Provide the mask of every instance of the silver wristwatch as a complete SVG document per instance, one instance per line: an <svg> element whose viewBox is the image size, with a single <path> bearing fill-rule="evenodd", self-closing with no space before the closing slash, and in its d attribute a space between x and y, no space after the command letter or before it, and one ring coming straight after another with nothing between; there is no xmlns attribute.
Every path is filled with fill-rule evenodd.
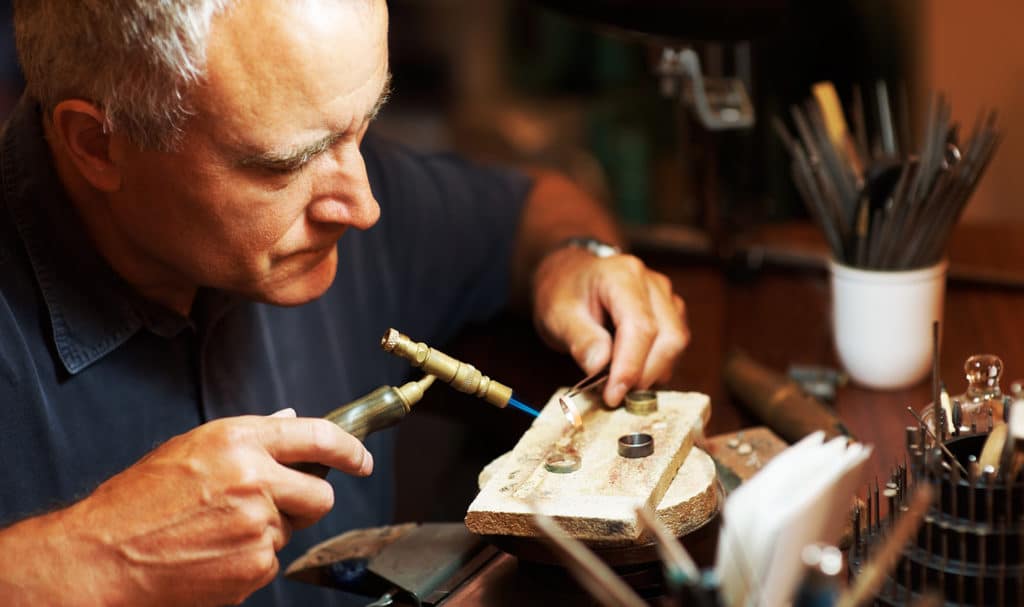
<svg viewBox="0 0 1024 607"><path fill-rule="evenodd" d="M592 237L584 237L578 236L565 239L558 244L555 248L570 247L585 249L596 257L603 258L609 257L623 253L623 250L618 246L610 244Z"/></svg>

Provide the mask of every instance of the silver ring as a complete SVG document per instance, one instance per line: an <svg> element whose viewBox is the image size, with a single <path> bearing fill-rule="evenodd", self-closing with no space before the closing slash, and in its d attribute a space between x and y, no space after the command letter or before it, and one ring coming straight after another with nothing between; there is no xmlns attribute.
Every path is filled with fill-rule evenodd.
<svg viewBox="0 0 1024 607"><path fill-rule="evenodd" d="M654 450L654 442L653 438L650 434L642 433L630 433L619 437L618 442L618 454L623 457L630 458L639 458L646 457L652 454Z"/></svg>
<svg viewBox="0 0 1024 607"><path fill-rule="evenodd" d="M577 454L567 451L557 451L547 458L545 462L545 468L548 472L562 474L571 473L576 471L580 468L581 462L581 458Z"/></svg>

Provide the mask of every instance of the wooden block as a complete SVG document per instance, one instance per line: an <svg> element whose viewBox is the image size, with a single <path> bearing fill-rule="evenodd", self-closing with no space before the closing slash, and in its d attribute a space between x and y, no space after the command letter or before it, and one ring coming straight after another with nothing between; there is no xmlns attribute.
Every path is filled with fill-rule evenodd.
<svg viewBox="0 0 1024 607"><path fill-rule="evenodd" d="M714 462L710 455L695 446L690 451L654 512L668 530L678 538L701 526L717 511L718 503L716 487L716 470ZM654 538L646 531L639 540L643 542Z"/></svg>
<svg viewBox="0 0 1024 607"><path fill-rule="evenodd" d="M671 533L678 537L683 536L701 526L718 510L718 493L715 486L716 476L716 468L712 456L700 449L693 446L655 510L655 514ZM478 479L478 486L482 489L493 475L504 466L512 455L512 450L495 459L482 470ZM637 541L641 543L653 538L646 531ZM623 543L613 540L589 540L589 543Z"/></svg>
<svg viewBox="0 0 1024 607"><path fill-rule="evenodd" d="M680 503L706 504L713 490L714 466L700 467L704 461L699 454L692 459L699 470L680 474L680 466L691 452L693 428L705 425L711 412L708 396L698 393L658 392L658 412L647 415L635 415L622 408L610 410L595 399L578 399L584 426L574 434L562 414L557 398L561 391L551 399L508 457L495 465L495 469L469 508L465 521L468 528L477 534L537 537L530 514L538 510L553 517L576 539L605 542L636 541L640 539L640 527L636 519L635 508L641 502L657 510L677 476L688 481L672 499L682 500L672 504L686 510ZM616 444L620 435L641 431L654 437L655 453L645 458L629 459L618 455ZM579 471L566 474L548 472L543 465L550 454L571 439L582 460Z"/></svg>

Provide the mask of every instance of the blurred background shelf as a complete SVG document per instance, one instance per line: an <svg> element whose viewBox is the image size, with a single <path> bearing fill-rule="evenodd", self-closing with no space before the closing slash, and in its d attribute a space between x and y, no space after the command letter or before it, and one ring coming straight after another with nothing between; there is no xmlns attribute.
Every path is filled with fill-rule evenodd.
<svg viewBox="0 0 1024 607"><path fill-rule="evenodd" d="M374 127L419 149L456 149L480 159L555 167L565 171L605 202L629 225L687 225L726 235L754 226L805 216L790 179L785 154L769 128L769 119L807 96L811 83L830 79L845 102L854 84L869 85L879 78L907 89L915 107L923 108L928 90L944 90L953 102L954 118L969 125L981 107L997 107L1008 135L964 216L967 223L1024 223L1024 173L1015 169L1024 159L1024 39L1015 30L1024 17L1024 5L1008 0L981 3L793 0L392 0L390 38L395 94ZM710 134L698 126L677 98L664 96L654 67L664 44L695 49L707 76L734 76L746 82L758 121L751 129ZM0 115L10 108L21 89L10 24L11 0L0 2Z"/></svg>

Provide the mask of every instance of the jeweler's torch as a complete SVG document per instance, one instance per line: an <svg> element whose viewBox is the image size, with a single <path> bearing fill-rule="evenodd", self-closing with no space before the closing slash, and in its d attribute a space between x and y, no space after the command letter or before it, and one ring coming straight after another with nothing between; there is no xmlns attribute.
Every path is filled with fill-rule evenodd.
<svg viewBox="0 0 1024 607"><path fill-rule="evenodd" d="M361 441L372 432L395 425L404 418L414 404L421 400L426 390L437 377L460 392L476 396L502 409L510 404L536 418L538 412L516 399L511 388L484 375L473 366L455 359L421 342L416 342L391 327L381 340L381 345L384 350L407 359L415 367L420 368L428 374L422 379L405 384L399 387L383 386L364 396L342 406L324 416ZM293 467L325 478L329 468L320 464L298 464Z"/></svg>
<svg viewBox="0 0 1024 607"><path fill-rule="evenodd" d="M507 406L513 395L511 388L490 378L471 365L457 360L421 342L417 342L391 327L382 338L381 345L384 350L406 359L415 367L421 368L425 372L435 376L458 391L478 397L500 408Z"/></svg>
<svg viewBox="0 0 1024 607"><path fill-rule="evenodd" d="M460 361L421 342L417 342L391 327L382 338L381 343L383 349L406 359L413 365L449 384L458 391L478 397L495 406L503 408L510 404L514 407L535 417L539 415L536 410L517 399L510 387L490 378L471 365Z"/></svg>

